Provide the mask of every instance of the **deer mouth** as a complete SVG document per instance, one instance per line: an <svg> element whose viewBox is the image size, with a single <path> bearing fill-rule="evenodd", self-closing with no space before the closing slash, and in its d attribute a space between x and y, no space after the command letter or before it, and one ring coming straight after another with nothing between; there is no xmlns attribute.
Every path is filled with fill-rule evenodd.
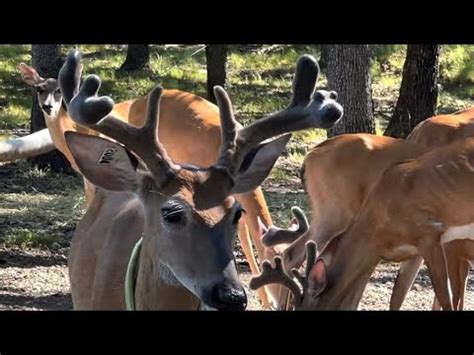
<svg viewBox="0 0 474 355"><path fill-rule="evenodd" d="M241 287L234 287L229 285L225 283L218 283L205 292L202 300L206 307L212 309L220 311L244 311L247 306L247 296L245 290Z"/></svg>

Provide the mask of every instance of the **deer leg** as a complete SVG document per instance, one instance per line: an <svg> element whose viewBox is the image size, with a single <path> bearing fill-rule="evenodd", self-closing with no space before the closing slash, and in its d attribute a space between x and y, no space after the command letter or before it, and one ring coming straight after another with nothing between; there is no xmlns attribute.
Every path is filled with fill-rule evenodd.
<svg viewBox="0 0 474 355"><path fill-rule="evenodd" d="M243 222L239 223L238 234L239 239L242 249L244 255L248 263L252 274L255 275L259 274L259 269L257 261L254 255L252 247L252 243L247 225Z"/></svg>
<svg viewBox="0 0 474 355"><path fill-rule="evenodd" d="M408 292L411 288L413 284L415 279L423 260L421 256L418 256L411 259L402 262L396 279L394 285L390 301L390 310L400 310L403 302Z"/></svg>
<svg viewBox="0 0 474 355"><path fill-rule="evenodd" d="M463 260L460 266L458 275L459 279L459 284L458 282L459 288L457 300L454 295L453 298L453 305L455 309L459 310L463 310L464 306L464 300L465 292L467 284L468 276L470 268L470 264L468 260Z"/></svg>
<svg viewBox="0 0 474 355"><path fill-rule="evenodd" d="M468 260L460 256L465 244L457 242L445 244L445 251L452 294L453 310L458 310L463 308L464 295L470 264Z"/></svg>
<svg viewBox="0 0 474 355"><path fill-rule="evenodd" d="M435 294L443 310L453 310L448 281L447 265L443 249L440 243L426 243L426 244L418 246L420 253L424 259L429 271Z"/></svg>
<svg viewBox="0 0 474 355"><path fill-rule="evenodd" d="M239 201L246 212L242 219L247 225L250 232L254 247L256 249L259 262L264 260L264 247L261 241L262 236L260 231L260 227L258 221L258 217L262 221L264 225L268 227L272 225L272 220L264 197L260 187L249 193L235 195L236 199Z"/></svg>
<svg viewBox="0 0 474 355"><path fill-rule="evenodd" d="M254 276L259 274L259 267L256 260L253 252L252 243L248 228L246 223L243 221L239 223L239 228L238 235L243 252L246 259L248 261L251 272ZM270 308L270 304L267 293L265 288L260 288L257 292L260 300L265 308Z"/></svg>
<svg viewBox="0 0 474 355"><path fill-rule="evenodd" d="M290 299L289 298L290 294L289 290L282 286L279 286L278 309L281 310L287 310L289 306Z"/></svg>
<svg viewBox="0 0 474 355"><path fill-rule="evenodd" d="M437 311L441 310L441 306L436 296L437 295L434 295L432 309L433 311Z"/></svg>
<svg viewBox="0 0 474 355"><path fill-rule="evenodd" d="M260 187L249 193L235 195L236 199L239 201L246 212L243 217L241 224L246 224L245 242L240 236L240 225L239 228L239 238L241 241L245 256L249 263L253 275L255 276L260 273L259 264L257 264L265 259L265 248L261 241L261 236L260 227L258 221L258 217L267 227L272 225L271 217L264 197ZM271 308L270 297L271 292L269 291L268 287L263 287L257 291L260 299L264 307L268 309ZM251 247L252 243L257 252L258 262L257 262ZM244 249L244 244L250 245Z"/></svg>

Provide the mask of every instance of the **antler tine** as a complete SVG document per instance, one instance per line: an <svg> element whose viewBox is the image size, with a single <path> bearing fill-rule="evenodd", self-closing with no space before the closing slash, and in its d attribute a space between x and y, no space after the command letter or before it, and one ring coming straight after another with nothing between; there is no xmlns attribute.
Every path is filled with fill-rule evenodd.
<svg viewBox="0 0 474 355"><path fill-rule="evenodd" d="M307 218L303 210L297 206L293 206L291 209L293 215L296 219L298 223L298 229L297 231L302 234L309 230L309 223Z"/></svg>
<svg viewBox="0 0 474 355"><path fill-rule="evenodd" d="M292 85L292 97L290 106L306 106L310 101L312 95L315 89L315 85L318 79L320 69L316 60L311 55L303 55L298 59L295 76Z"/></svg>
<svg viewBox="0 0 474 355"><path fill-rule="evenodd" d="M307 279L312 267L316 261L317 251L317 243L311 240L306 243L306 264L305 275L303 276L297 268L292 268L291 273L299 282L303 287L303 292L307 286Z"/></svg>
<svg viewBox="0 0 474 355"><path fill-rule="evenodd" d="M316 260L317 252L317 245L315 241L311 240L309 240L306 244L306 264L305 277L307 278L310 272L312 267L314 264Z"/></svg>
<svg viewBox="0 0 474 355"><path fill-rule="evenodd" d="M149 135L155 137L158 130L159 120L160 106L162 91L163 90L161 86L156 86L151 92L148 97L147 110L147 114L145 122L141 129L144 135Z"/></svg>
<svg viewBox="0 0 474 355"><path fill-rule="evenodd" d="M76 50L70 50L68 54L67 58L63 66L60 70L58 76L58 81L63 95L63 99L68 107L70 103L79 90L80 80L82 72L82 65L80 64L81 56L80 52Z"/></svg>
<svg viewBox="0 0 474 355"><path fill-rule="evenodd" d="M266 230L261 239L264 246L269 247L281 244L288 243L292 243L301 236L308 231L309 227L309 223L303 211L297 206L293 206L291 210L297 222L298 226L296 230L292 229L283 229L273 226Z"/></svg>
<svg viewBox="0 0 474 355"><path fill-rule="evenodd" d="M214 86L214 92L217 102L219 108L221 125L221 146L218 159L214 166L222 166L228 168L232 175L234 166L232 163L233 157L235 153L236 147L237 128L238 124L233 113L232 103L226 91L220 86Z"/></svg>
<svg viewBox="0 0 474 355"><path fill-rule="evenodd" d="M162 97L163 88L158 85L151 92L148 99L147 116L144 125L138 129L139 135L147 137L146 141L138 137L139 153L154 176L159 176L165 173L165 180L170 176L174 175L179 170L179 166L174 163L167 153L165 149L160 142L158 138L158 134L160 111L161 95ZM158 167L157 166L158 164L159 171L152 171ZM154 149L150 149L149 144L150 142L153 148Z"/></svg>
<svg viewBox="0 0 474 355"><path fill-rule="evenodd" d="M280 257L276 256L274 260L275 267L273 269L270 262L266 259L262 264L262 273L258 276L252 278L250 282L249 287L254 290L269 284L280 284L284 286L290 290L294 294L295 303L298 303L301 299L301 291L298 285L291 277L287 275L283 269L282 265L282 261Z"/></svg>

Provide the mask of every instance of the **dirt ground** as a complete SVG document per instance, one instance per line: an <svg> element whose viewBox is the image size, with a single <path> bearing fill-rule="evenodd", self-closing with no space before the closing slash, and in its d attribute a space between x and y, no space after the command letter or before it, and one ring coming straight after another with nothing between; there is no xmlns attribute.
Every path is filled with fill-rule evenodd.
<svg viewBox="0 0 474 355"><path fill-rule="evenodd" d="M41 251L0 250L0 310L72 310L72 304L69 287L66 254ZM359 307L360 310L388 310L390 296L397 270L397 264L380 264L372 277ZM430 280L424 267L419 274L412 289L409 293L402 309L407 310L431 310L433 295ZM247 286L251 276L244 261L238 257L239 264L242 271L241 275L249 298L248 310L262 310L254 291L250 290ZM471 273L467 289L465 303L465 309L474 311L474 279Z"/></svg>

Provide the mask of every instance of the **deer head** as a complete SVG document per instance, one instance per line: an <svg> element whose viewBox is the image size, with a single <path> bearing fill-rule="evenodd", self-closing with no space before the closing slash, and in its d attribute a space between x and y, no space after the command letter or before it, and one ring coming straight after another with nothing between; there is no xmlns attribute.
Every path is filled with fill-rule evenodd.
<svg viewBox="0 0 474 355"><path fill-rule="evenodd" d="M249 287L255 290L266 285L277 284L284 286L292 293L293 303L296 309L304 308L303 302L309 292L313 293L317 292L311 282L311 274L315 271L313 271L317 253L317 247L315 241L308 241L306 244L306 270L303 276L296 268L291 270L292 274L291 276L285 271L282 264L282 260L280 256L275 256L273 260L273 266L270 261L266 260L262 263L262 273L258 276L251 279Z"/></svg>
<svg viewBox="0 0 474 355"><path fill-rule="evenodd" d="M111 98L97 96L102 81L95 75L88 76L80 89L80 54L72 50L59 74L59 82L71 118L78 123L102 133L117 141L70 132L66 134L67 143L81 171L87 179L100 188L113 191L128 191L138 195L143 204L145 212L145 238L152 240L153 253L162 265L168 269L178 282L200 299L208 308L223 309L244 309L246 305L246 295L237 275L232 248L238 222L243 212L231 194L252 191L266 178L290 138L287 132L313 127L328 127L334 125L342 116L342 107L333 99L334 95L324 92L311 100L319 70L317 63L311 56L305 56L298 61L297 72L293 86L293 98L289 108L258 121L240 130L234 117L231 102L226 92L220 86L214 89L220 112L222 141L219 157L213 166L205 168L176 164L171 160L158 138L159 112L162 87L156 87L149 96L147 117L143 126L139 128L129 125L110 114L114 104ZM282 134L278 139L262 142Z"/></svg>
<svg viewBox="0 0 474 355"><path fill-rule="evenodd" d="M331 295L327 291L335 284L329 280L334 280L334 272L330 279L328 276L327 265L332 262L334 255L338 249L342 234L331 240L318 255L317 244L312 240L307 241L305 246L306 250L306 262L304 275L296 268L291 269L291 277L287 272L284 267L281 256L275 256L273 260L273 265L266 259L262 266L262 272L259 276L252 278L249 287L254 290L266 285L275 284L283 286L291 292L292 296L292 300L291 305L297 310L309 310L320 309L324 293L324 301L331 300Z"/></svg>
<svg viewBox="0 0 474 355"><path fill-rule="evenodd" d="M62 102L62 95L56 79L52 78L45 79L39 75L37 71L32 67L22 62L19 66L19 70L22 78L25 83L34 87L37 93L38 103L46 119L52 119L56 118L60 110Z"/></svg>

